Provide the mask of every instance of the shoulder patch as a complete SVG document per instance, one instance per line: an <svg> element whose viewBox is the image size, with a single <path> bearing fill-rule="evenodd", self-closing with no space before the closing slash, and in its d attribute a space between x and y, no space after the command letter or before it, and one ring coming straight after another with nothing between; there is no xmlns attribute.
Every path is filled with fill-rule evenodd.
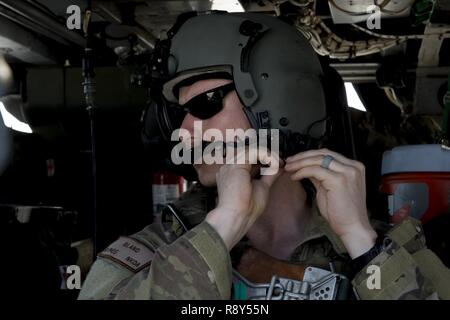
<svg viewBox="0 0 450 320"><path fill-rule="evenodd" d="M133 272L136 273L140 271L150 264L152 259L153 259L154 253L153 251L141 242L137 240L130 237L122 236L117 240L110 245L104 250L98 254L98 256L112 261L119 264Z"/></svg>

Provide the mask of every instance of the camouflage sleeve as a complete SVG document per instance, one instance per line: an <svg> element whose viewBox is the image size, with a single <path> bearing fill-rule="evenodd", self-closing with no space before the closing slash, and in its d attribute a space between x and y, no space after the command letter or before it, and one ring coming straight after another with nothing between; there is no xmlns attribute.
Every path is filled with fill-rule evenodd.
<svg viewBox="0 0 450 320"><path fill-rule="evenodd" d="M423 230L419 221L409 218L393 228L386 235L386 244L382 252L355 276L352 282L355 293L360 299L396 300L411 299L450 299L450 271L433 252L426 248Z"/></svg>
<svg viewBox="0 0 450 320"><path fill-rule="evenodd" d="M125 274L123 268L117 265L112 266L113 262L102 259L97 260L86 280L79 298L106 299L229 299L231 295L231 262L227 248L218 234L205 220L170 244L163 244L156 249L150 264L138 272L134 273L129 271ZM96 284L103 286L101 291L96 288ZM89 294L89 289L93 290Z"/></svg>

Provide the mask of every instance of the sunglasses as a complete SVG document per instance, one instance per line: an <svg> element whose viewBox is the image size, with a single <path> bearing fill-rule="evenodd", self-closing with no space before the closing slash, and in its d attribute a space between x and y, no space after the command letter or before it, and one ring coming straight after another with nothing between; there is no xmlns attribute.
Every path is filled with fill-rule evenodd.
<svg viewBox="0 0 450 320"><path fill-rule="evenodd" d="M212 117L218 113L223 109L223 100L226 96L230 92L235 89L234 83L230 83L223 86L221 86L205 92L196 96L183 105L180 105L181 108L195 117L203 120L208 119Z"/></svg>

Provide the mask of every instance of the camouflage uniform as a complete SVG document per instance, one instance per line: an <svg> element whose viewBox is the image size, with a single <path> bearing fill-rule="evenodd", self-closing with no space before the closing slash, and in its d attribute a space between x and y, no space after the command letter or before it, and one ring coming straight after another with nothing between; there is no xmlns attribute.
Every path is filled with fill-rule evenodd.
<svg viewBox="0 0 450 320"><path fill-rule="evenodd" d="M130 237L123 237L102 252L92 267L80 293L79 299L232 299L232 259L223 241L214 229L203 219L212 206L210 199L202 186L196 185L175 203L188 223L196 226L187 232L183 233L179 223L175 220L170 223L156 222ZM426 248L424 237L420 222L408 218L404 222L389 230L383 230L383 224L374 224L375 229L384 231L389 245L369 263L380 267L381 281L381 289L369 290L366 283L369 275L364 269L351 278L355 294L361 299L450 299L450 272L434 254ZM314 205L312 222L307 226L305 239L298 245L289 259L291 263L309 265L327 268L331 261L338 273L349 274L350 259L341 241L333 232Z"/></svg>

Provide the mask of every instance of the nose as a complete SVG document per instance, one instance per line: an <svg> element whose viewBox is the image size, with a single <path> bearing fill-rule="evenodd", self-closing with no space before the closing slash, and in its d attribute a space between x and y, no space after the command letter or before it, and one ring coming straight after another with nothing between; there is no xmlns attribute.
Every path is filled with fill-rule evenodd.
<svg viewBox="0 0 450 320"><path fill-rule="evenodd" d="M184 129L188 131L192 137L194 134L194 122L197 121L202 121L189 113L187 113L182 122L180 129Z"/></svg>

